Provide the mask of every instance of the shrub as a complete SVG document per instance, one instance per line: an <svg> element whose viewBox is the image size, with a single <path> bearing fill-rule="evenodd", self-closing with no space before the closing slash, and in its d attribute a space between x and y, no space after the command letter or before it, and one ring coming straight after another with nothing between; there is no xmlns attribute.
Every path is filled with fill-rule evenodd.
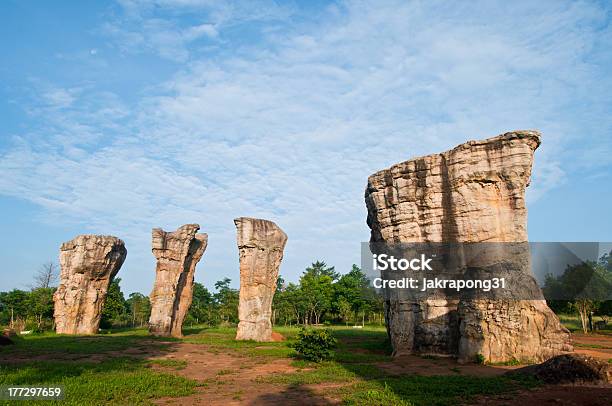
<svg viewBox="0 0 612 406"><path fill-rule="evenodd" d="M324 329L304 329L303 327L297 335L297 340L292 346L299 356L303 359L309 361L318 362L330 359L333 357L333 349L337 346L337 341L333 336L330 330Z"/></svg>
<svg viewBox="0 0 612 406"><path fill-rule="evenodd" d="M475 363L482 365L484 365L486 361L486 360L483 354L479 353L475 355Z"/></svg>

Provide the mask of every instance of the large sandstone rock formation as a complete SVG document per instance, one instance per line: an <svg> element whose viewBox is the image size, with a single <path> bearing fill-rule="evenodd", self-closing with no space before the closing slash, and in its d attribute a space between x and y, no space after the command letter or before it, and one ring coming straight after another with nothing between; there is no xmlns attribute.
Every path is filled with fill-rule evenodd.
<svg viewBox="0 0 612 406"><path fill-rule="evenodd" d="M526 224L525 188L529 185L534 150L540 145L540 134L535 131L516 131L481 141L469 141L449 151L410 160L369 176L365 197L371 234L370 245L413 243L454 243L444 248L448 257L466 260L469 243L481 244L477 250L482 251L468 266L457 265L454 270L459 273L475 269L505 269L506 277L517 271L521 275L514 278L521 286L510 295L500 298L447 297L442 290L428 297L412 297L396 290L386 292L386 315L388 332L396 355L414 353L458 356L461 361L472 361L479 353L489 362L501 362L516 359L520 361L541 361L572 349L567 331L542 298L532 293L539 290L531 274ZM517 246L499 243L516 242Z"/></svg>
<svg viewBox="0 0 612 406"><path fill-rule="evenodd" d="M127 251L122 240L111 236L81 235L70 241L62 244L60 251L60 284L54 295L54 315L57 333L64 334L94 334L98 332L101 315L105 300L108 287L122 265L127 255Z"/></svg>
<svg viewBox="0 0 612 406"><path fill-rule="evenodd" d="M159 228L152 229L152 251L157 260L155 285L150 296L151 302L151 313L149 323L149 330L153 335L164 336L182 337L182 324L192 301L195 267L202 256L207 246L207 234L196 233L201 227L197 224L188 224L182 226L174 232L166 232Z"/></svg>
<svg viewBox="0 0 612 406"><path fill-rule="evenodd" d="M287 239L286 234L272 221L241 217L234 220L237 230L237 240L239 252L240 268L240 283L239 322L236 339L241 340L272 341L271 310L272 302L276 287L280 264L283 256L283 252Z"/></svg>

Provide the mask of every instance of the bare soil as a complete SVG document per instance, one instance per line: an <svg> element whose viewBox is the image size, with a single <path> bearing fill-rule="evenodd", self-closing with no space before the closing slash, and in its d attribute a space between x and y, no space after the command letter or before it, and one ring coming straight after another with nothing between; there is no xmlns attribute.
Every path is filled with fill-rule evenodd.
<svg viewBox="0 0 612 406"><path fill-rule="evenodd" d="M520 405L523 406L539 406L552 405L575 406L609 406L612 401L612 387L594 386L553 385L555 386L546 386L531 390L518 392L518 394L502 395L495 397L480 398L471 404L475 405L508 406Z"/></svg>
<svg viewBox="0 0 612 406"><path fill-rule="evenodd" d="M259 399L276 397L279 401L284 398L286 402L303 400L305 394L300 391L291 391L281 386L256 382L257 378L268 376L274 373L293 373L296 369L290 366L291 359L264 359L219 352L209 352L205 345L181 343L173 347L172 353L153 359L187 360L187 367L172 372L179 375L196 380L205 385L198 387L196 393L186 398L176 398L158 399L155 403L170 405L199 404L222 404L226 405L241 404L255 404ZM166 370L164 367L155 367Z"/></svg>
<svg viewBox="0 0 612 406"><path fill-rule="evenodd" d="M575 347L575 352L606 360L606 361L612 359L612 336L603 334L592 334L588 335L580 334L573 334L572 338L574 343L580 345ZM598 348L592 348L593 347L600 347ZM590 349L589 346L592 346Z"/></svg>

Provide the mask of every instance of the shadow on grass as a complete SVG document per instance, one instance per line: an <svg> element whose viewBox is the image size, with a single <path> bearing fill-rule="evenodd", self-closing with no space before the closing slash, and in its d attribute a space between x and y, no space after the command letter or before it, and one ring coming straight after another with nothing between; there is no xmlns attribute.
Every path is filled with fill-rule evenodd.
<svg viewBox="0 0 612 406"><path fill-rule="evenodd" d="M200 334L206 332L206 331L214 328L215 327L203 326L194 326L186 327L184 326L182 330L184 336L187 336Z"/></svg>
<svg viewBox="0 0 612 406"><path fill-rule="evenodd" d="M248 403L251 405L320 405L322 406L335 404L324 397L316 394L313 390L300 384L291 384L281 392L275 393L268 393L260 395L256 399Z"/></svg>
<svg viewBox="0 0 612 406"><path fill-rule="evenodd" d="M512 392L516 390L539 385L534 379L509 378L501 376L475 376L467 374L462 375L456 365L448 360L430 359L422 365L423 376L414 372L415 368L403 370L395 365L398 361L391 357L391 349L385 330L349 329L334 329L334 335L340 340L334 361L308 365L302 361L294 362L294 365L302 368L296 373L273 378L270 382L297 385L323 385L334 382L338 384L326 387L325 392L334 398L341 398L346 404L403 405L452 405L467 401L476 396L482 395L486 396ZM431 375L430 368L434 366L441 371L439 375ZM397 367L392 369L381 368L382 365ZM413 361L423 361L416 357ZM483 366L478 368L492 368Z"/></svg>
<svg viewBox="0 0 612 406"><path fill-rule="evenodd" d="M8 361L12 358L19 360L40 356L44 356L51 359L56 355L63 359L70 358L70 354L82 356L107 353L136 352L146 349L153 351L163 351L169 347L171 343L180 341L174 338L148 336L146 330L133 330L114 334L106 334L91 336L78 336L51 334L33 335L14 339L15 345L1 348L0 353L0 361Z"/></svg>
<svg viewBox="0 0 612 406"><path fill-rule="evenodd" d="M167 353L175 345L176 340L148 337L144 331L132 331L113 334L90 336L72 336L49 334L16 339L15 346L3 347L0 351L0 385L21 385L46 386L61 385L65 387L66 398L61 404L86 404L112 402L126 404L141 403L150 399L169 396L186 396L194 392L197 382L151 368L152 363L147 359Z"/></svg>

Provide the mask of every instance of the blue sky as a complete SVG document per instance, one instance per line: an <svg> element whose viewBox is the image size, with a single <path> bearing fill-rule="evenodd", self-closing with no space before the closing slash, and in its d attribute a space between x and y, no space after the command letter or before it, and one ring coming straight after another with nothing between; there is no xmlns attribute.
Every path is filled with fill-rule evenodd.
<svg viewBox="0 0 612 406"><path fill-rule="evenodd" d="M443 151L470 139L484 138L515 129L539 129L543 134L528 195L530 240L538 241L611 241L612 97L612 50L611 5L606 2L524 1L442 2L430 1L280 2L266 1L132 0L88 2L7 0L0 3L0 115L0 290L27 287L41 263L56 259L60 243L82 233L113 234L125 240L129 255L119 275L125 292L150 292L154 278L154 261L150 251L150 229L156 227L172 230L185 223L198 222L209 235L209 247L198 267L196 279L210 287L225 275L238 284L238 259L233 218L244 215L275 220L289 236L281 273L294 281L308 264L320 258L344 272L360 260L360 242L369 239L363 195L368 174L419 155Z"/></svg>

